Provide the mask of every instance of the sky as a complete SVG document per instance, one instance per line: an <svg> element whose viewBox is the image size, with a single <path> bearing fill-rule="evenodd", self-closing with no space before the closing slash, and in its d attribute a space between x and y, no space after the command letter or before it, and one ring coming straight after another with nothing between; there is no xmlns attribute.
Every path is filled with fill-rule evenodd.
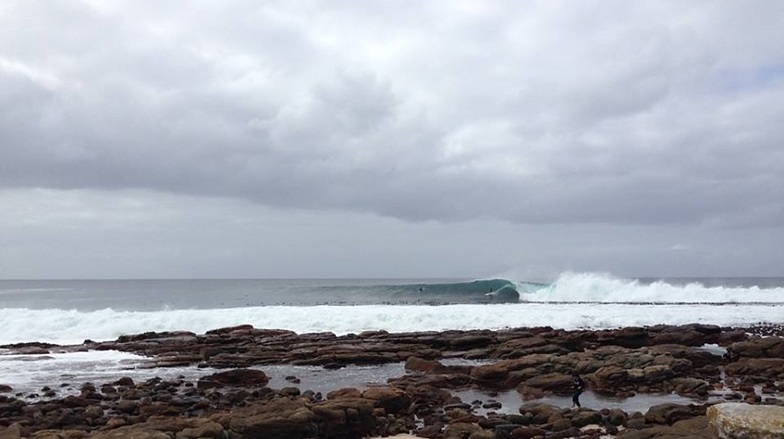
<svg viewBox="0 0 784 439"><path fill-rule="evenodd" d="M542 280L564 272L599 272L622 276L784 276L784 17L783 1L495 1L491 0L249 1L48 1L4 0L0 5L0 278L162 278L507 277Z"/></svg>

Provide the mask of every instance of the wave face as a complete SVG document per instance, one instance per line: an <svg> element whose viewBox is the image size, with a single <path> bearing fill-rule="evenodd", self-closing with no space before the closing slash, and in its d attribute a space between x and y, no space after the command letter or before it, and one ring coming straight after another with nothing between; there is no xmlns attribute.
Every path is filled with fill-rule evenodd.
<svg viewBox="0 0 784 439"><path fill-rule="evenodd" d="M486 280L477 280L469 282L429 283L406 284L390 286L383 294L388 296L396 302L401 301L407 302L409 301L431 303L435 304L444 303L452 304L457 303L514 303L520 301L520 296L513 282L503 279L490 279Z"/></svg>

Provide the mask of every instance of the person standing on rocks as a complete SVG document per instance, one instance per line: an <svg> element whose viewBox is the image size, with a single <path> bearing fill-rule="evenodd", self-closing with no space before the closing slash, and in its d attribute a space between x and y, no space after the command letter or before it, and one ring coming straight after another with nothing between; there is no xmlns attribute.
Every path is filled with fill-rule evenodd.
<svg viewBox="0 0 784 439"><path fill-rule="evenodd" d="M581 408L581 405L579 401L579 397L583 391L585 387L585 383L584 382L577 372L573 372L572 376L573 376L572 388L573 392L572 399L572 408Z"/></svg>

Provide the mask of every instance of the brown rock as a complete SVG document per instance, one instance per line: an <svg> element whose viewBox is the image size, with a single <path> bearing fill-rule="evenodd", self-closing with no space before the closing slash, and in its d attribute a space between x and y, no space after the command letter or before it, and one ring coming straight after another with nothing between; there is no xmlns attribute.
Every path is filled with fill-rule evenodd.
<svg viewBox="0 0 784 439"><path fill-rule="evenodd" d="M784 358L743 358L733 363L727 365L725 369L728 375L743 376L756 376L777 379L784 378Z"/></svg>
<svg viewBox="0 0 784 439"><path fill-rule="evenodd" d="M439 368L444 366L437 361L424 359L418 357L412 356L408 357L405 363L405 370L410 371L423 372L427 373L434 372Z"/></svg>
<svg viewBox="0 0 784 439"><path fill-rule="evenodd" d="M487 346L495 341L493 337L488 335L466 335L453 338L449 340L449 344L453 349L462 350L466 350L474 348L481 348Z"/></svg>
<svg viewBox="0 0 784 439"><path fill-rule="evenodd" d="M176 439L196 439L200 438L205 439L225 439L226 434L222 425L211 421L207 421L201 425L194 427L184 429L176 434Z"/></svg>
<svg viewBox="0 0 784 439"><path fill-rule="evenodd" d="M529 439L533 438L537 436L544 436L548 433L546 431L540 428L525 426L519 427L511 431L511 436L515 439Z"/></svg>
<svg viewBox="0 0 784 439"><path fill-rule="evenodd" d="M161 431L145 429L132 426L125 427L121 427L117 429L105 432L101 432L91 437L91 439L171 439L171 436Z"/></svg>
<svg viewBox="0 0 784 439"><path fill-rule="evenodd" d="M374 406L372 401L364 398L344 398L342 399L329 400L313 405L311 409L317 418L319 435L332 438L351 438L369 436L375 426L375 417L373 413Z"/></svg>
<svg viewBox="0 0 784 439"><path fill-rule="evenodd" d="M685 405L670 403L656 405L652 407L646 412L645 417L646 422L654 424L660 424L671 425L678 421L705 415L705 407L691 404Z"/></svg>
<svg viewBox="0 0 784 439"><path fill-rule="evenodd" d="M471 378L481 383L489 385L501 386L501 385L507 377L508 371L502 367L496 364L489 364L487 365L481 365L472 368L470 374Z"/></svg>
<svg viewBox="0 0 784 439"><path fill-rule="evenodd" d="M362 396L361 391L355 388L343 388L336 390L332 391L327 394L327 399L355 398L359 398Z"/></svg>
<svg viewBox="0 0 784 439"><path fill-rule="evenodd" d="M277 399L267 403L255 405L244 410L235 410L231 415L229 426L231 431L243 437L256 437L268 439L302 439L315 433L315 425L316 415L301 402L287 399Z"/></svg>
<svg viewBox="0 0 784 439"><path fill-rule="evenodd" d="M741 357L764 358L780 358L784 357L784 338L780 337L765 337L763 338L754 338L747 341L737 342L730 345L728 349L734 355Z"/></svg>
<svg viewBox="0 0 784 439"><path fill-rule="evenodd" d="M472 423L457 422L447 425L444 431L443 436L444 439L464 439L475 433L482 431L482 428L475 424Z"/></svg>
<svg viewBox="0 0 784 439"><path fill-rule="evenodd" d="M554 372L556 373L551 373L537 376L529 379L524 382L524 385L529 387L538 388L563 394L571 392L572 380L571 376L565 374Z"/></svg>
<svg viewBox="0 0 784 439"><path fill-rule="evenodd" d="M7 427L0 427L0 439L20 439L22 435L22 430L21 426L17 423L13 423L13 424Z"/></svg>
<svg viewBox="0 0 784 439"><path fill-rule="evenodd" d="M254 387L262 387L267 385L269 379L263 371L252 369L236 369L224 372L220 372L200 378L197 384L197 388L204 389L229 386Z"/></svg>
<svg viewBox="0 0 784 439"><path fill-rule="evenodd" d="M393 414L400 412L409 408L411 401L408 395L403 391L399 389L388 387L371 387L361 393L362 398L373 400L376 407L380 407L384 409L386 413Z"/></svg>

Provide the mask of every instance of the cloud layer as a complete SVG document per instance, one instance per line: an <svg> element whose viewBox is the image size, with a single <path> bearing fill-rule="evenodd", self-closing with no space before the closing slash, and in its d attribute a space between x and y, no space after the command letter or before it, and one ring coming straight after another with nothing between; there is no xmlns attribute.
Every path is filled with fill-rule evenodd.
<svg viewBox="0 0 784 439"><path fill-rule="evenodd" d="M6 1L0 8L0 185L6 191L34 189L115 191L128 190L242 200L271 208L368 214L411 222L432 220L445 223L486 220L515 224L693 225L732 229L780 229L784 221L784 50L784 6L775 1L705 3L701 2L506 2L465 0L434 2L387 1L175 2L48 2Z"/></svg>

